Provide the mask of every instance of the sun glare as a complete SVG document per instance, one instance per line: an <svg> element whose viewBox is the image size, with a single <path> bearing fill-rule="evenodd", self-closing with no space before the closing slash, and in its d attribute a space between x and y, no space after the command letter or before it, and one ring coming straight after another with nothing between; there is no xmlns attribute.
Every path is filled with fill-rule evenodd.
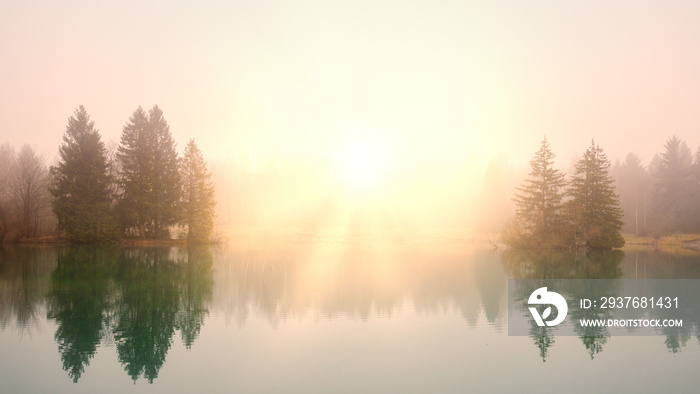
<svg viewBox="0 0 700 394"><path fill-rule="evenodd" d="M354 190L361 191L365 191L376 189L386 179L387 165L387 152L382 145L375 141L357 139L346 142L339 147L336 158L339 175L345 185Z"/></svg>

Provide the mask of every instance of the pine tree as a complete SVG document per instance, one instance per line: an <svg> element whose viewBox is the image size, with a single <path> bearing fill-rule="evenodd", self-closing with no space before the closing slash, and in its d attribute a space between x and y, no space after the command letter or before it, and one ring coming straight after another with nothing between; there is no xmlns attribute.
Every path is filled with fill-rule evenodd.
<svg viewBox="0 0 700 394"><path fill-rule="evenodd" d="M606 249L622 247L625 241L621 233L623 213L613 185L614 181L609 173L610 163L602 149L593 142L576 166L575 171L571 179L569 192L570 200L567 204L568 211L574 232L574 238L573 242L576 247L583 247L591 249Z"/></svg>
<svg viewBox="0 0 700 394"><path fill-rule="evenodd" d="M59 222L59 227L65 230L67 238L72 242L82 243L103 242L116 239L117 229L109 195L110 179L107 173L107 163L105 147L97 130L83 106L80 106L68 121L62 144L59 149L60 160L57 165L51 167L52 184L50 190L53 199L52 204L53 210Z"/></svg>
<svg viewBox="0 0 700 394"><path fill-rule="evenodd" d="M183 213L182 224L187 230L187 239L191 241L204 241L210 239L213 228L214 210L215 205L214 194L214 187L211 181L211 175L207 170L206 163L194 140L190 140L185 149L184 157L181 162L181 174L183 187L182 196L182 203Z"/></svg>
<svg viewBox="0 0 700 394"><path fill-rule="evenodd" d="M153 164L154 176L152 182L152 190L153 226L155 239L165 236L169 236L168 228L178 223L180 219L181 182L179 168L179 160L176 149L176 145L169 130L169 126L163 116L163 112L156 105L149 112L149 123L153 137Z"/></svg>
<svg viewBox="0 0 700 394"><path fill-rule="evenodd" d="M180 185L179 162L174 141L161 110L155 105L148 114L140 107L135 111L123 129L117 156L120 166L121 195L119 205L119 210L123 228L128 232L132 229L137 229L140 236L160 238L169 235L168 228L178 222L179 216Z"/></svg>
<svg viewBox="0 0 700 394"><path fill-rule="evenodd" d="M121 192L118 207L119 214L122 227L127 230L137 228L142 239L146 234L146 225L151 215L151 204L149 199L150 189L150 180L152 176L152 170L149 159L151 150L148 131L148 116L140 106L132 115L127 124L123 127L120 144L118 148L117 157L120 169L119 175Z"/></svg>
<svg viewBox="0 0 700 394"><path fill-rule="evenodd" d="M512 246L541 248L561 247L558 233L561 226L561 213L563 194L563 189L566 184L564 174L553 166L555 155L550 149L546 136L541 144L540 150L536 152L534 159L530 163L531 169L528 177L523 185L516 189L520 192L515 195L514 201L516 205L516 218L517 228L510 232L515 237L505 237L504 242L512 244Z"/></svg>

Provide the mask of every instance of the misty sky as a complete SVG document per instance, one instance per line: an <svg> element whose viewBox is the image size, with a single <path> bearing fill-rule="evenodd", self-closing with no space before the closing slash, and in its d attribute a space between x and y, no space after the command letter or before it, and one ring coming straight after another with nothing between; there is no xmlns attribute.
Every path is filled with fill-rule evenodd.
<svg viewBox="0 0 700 394"><path fill-rule="evenodd" d="M17 147L26 141L54 159L69 116L82 103L106 140L118 141L121 129L137 106L160 105L181 151L192 136L210 159L230 153L255 155L323 155L353 136L380 140L398 154L423 160L460 160L471 153L485 161L500 151L516 165L526 165L545 134L564 165L577 152L584 152L593 137L614 159L636 150L646 163L672 134L680 136L695 153L700 142L700 2L597 1L579 2L529 1L231 1L209 2L162 1L0 1L0 142L8 141Z"/></svg>

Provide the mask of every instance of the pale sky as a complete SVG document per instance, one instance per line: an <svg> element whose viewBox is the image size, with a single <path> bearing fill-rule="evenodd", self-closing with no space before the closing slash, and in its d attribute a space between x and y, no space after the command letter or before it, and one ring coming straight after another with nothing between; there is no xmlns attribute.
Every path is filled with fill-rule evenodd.
<svg viewBox="0 0 700 394"><path fill-rule="evenodd" d="M194 136L207 157L214 160L229 153L256 155L320 155L357 136L379 141L397 154L422 160L459 160L474 153L485 161L500 152L525 167L545 134L565 167L575 152L584 152L593 137L613 160L635 150L646 163L673 133L684 139L695 153L700 141L700 2L600 1L572 2L546 1L331 1L327 0L186 2L182 1L0 1L0 142L27 143L54 158L70 115L82 103L105 139L118 141L123 125L139 104L146 109L159 104L181 151L189 138Z"/></svg>

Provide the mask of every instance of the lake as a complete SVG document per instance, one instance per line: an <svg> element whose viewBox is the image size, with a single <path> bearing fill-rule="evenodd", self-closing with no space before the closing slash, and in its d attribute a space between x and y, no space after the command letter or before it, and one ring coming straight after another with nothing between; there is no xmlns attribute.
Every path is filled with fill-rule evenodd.
<svg viewBox="0 0 700 394"><path fill-rule="evenodd" d="M641 248L575 257L566 254L505 251L479 244L439 242L285 242L268 240L256 243L194 248L162 247L145 248L38 246L3 246L0 257L0 392L505 392L696 392L700 379L700 333L689 329L678 335L604 338L508 336L508 278L615 279L653 279L700 278L700 254L682 249L664 252Z"/></svg>

